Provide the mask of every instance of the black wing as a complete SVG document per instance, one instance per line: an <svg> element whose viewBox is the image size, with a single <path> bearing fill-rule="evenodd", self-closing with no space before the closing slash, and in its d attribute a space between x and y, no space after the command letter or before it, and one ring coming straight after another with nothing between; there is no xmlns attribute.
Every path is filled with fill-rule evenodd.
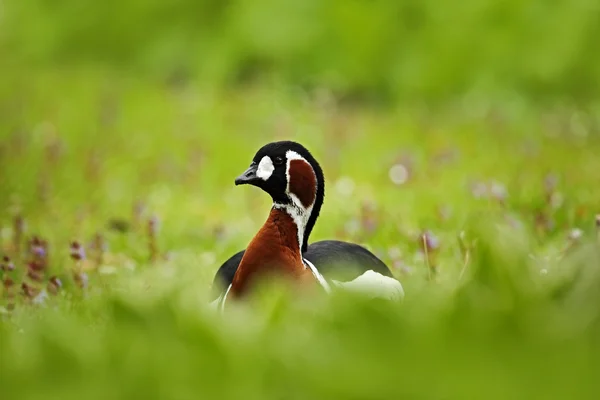
<svg viewBox="0 0 600 400"><path fill-rule="evenodd" d="M335 240L324 240L309 245L307 251L303 256L315 265L321 274L328 280L334 279L340 281L350 281L361 275L368 270L372 270L386 276L393 277L391 272L384 262L367 249L355 243L346 242Z"/></svg>

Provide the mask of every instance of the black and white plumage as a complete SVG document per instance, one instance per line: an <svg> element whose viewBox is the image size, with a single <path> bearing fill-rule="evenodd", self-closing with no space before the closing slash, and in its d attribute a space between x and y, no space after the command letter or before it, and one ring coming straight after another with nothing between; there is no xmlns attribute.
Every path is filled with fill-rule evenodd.
<svg viewBox="0 0 600 400"><path fill-rule="evenodd" d="M298 143L287 141L268 143L260 149L255 156L250 168L236 180L236 184L246 179L249 173L253 176L253 185L259 187L271 195L275 206L298 199L287 199L283 187L290 182L289 172L276 168L288 159L300 159L310 164L316 177L315 202L306 210L304 225L300 230L303 234L299 239L301 243L300 249L305 266L316 269L315 276L327 290L332 287L362 292L372 297L380 297L392 299L401 299L405 295L402 286L382 260L365 248L355 243L335 240L324 240L308 244L310 234L314 227L324 201L325 191L325 180L321 167L308 150ZM227 295L246 250L241 250L233 255L221 265L213 279L212 300L216 303L222 303ZM292 209L288 213L293 214Z"/></svg>

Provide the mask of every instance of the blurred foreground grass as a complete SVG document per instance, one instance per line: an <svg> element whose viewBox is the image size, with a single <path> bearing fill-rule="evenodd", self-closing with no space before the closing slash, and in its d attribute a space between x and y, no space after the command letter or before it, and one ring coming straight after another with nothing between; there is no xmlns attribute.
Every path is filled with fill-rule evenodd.
<svg viewBox="0 0 600 400"><path fill-rule="evenodd" d="M600 212L598 111L562 107L539 109L521 102L489 103L480 98L468 98L437 108L399 106L390 110L341 107L326 90L305 91L257 86L216 94L194 87L153 84L99 70L82 69L36 72L6 71L0 104L0 246L16 268L3 273L2 319L0 323L0 395L1 399L80 398L334 399L597 398L600 387L599 308L600 301L599 246L594 217ZM251 188L234 188L233 180L264 142L285 138L303 142L323 165L327 180L325 204L312 239L337 238L363 242L385 259L405 286L406 300L401 306L340 296L309 301L277 289L256 300L256 307L217 317L206 309L211 280L220 263L245 245L268 213L268 196ZM85 258L77 263L70 256L70 242L77 241L85 248ZM28 245L34 235L48 244ZM52 276L62 281L61 289L49 281ZM421 250L425 233L428 257Z"/></svg>

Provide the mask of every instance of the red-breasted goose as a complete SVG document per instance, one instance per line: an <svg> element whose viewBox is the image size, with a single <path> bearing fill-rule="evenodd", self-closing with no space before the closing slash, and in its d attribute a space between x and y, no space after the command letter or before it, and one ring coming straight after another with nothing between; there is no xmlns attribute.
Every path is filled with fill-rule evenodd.
<svg viewBox="0 0 600 400"><path fill-rule="evenodd" d="M277 274L301 281L310 281L320 284L328 293L334 287L365 292L374 297L401 299L404 295L402 285L395 279L387 266L371 252L358 244L334 240L321 241L308 245L308 239L318 217L324 200L325 182L321 167L308 150L300 144L292 141L280 141L267 144L257 151L249 168L234 181L236 185L248 184L261 188L272 197L273 205L266 221L245 250L241 250L221 265L213 280L214 305L222 307L227 299L240 297L249 292L256 281L271 274Z"/></svg>

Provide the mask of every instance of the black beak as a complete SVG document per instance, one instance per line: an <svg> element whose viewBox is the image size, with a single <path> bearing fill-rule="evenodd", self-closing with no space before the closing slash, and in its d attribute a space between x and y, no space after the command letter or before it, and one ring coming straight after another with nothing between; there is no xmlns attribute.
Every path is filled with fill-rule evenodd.
<svg viewBox="0 0 600 400"><path fill-rule="evenodd" d="M253 163L242 175L238 176L235 180L235 185L251 184L255 184L256 182L260 180L260 178L256 175L257 169L257 165Z"/></svg>

